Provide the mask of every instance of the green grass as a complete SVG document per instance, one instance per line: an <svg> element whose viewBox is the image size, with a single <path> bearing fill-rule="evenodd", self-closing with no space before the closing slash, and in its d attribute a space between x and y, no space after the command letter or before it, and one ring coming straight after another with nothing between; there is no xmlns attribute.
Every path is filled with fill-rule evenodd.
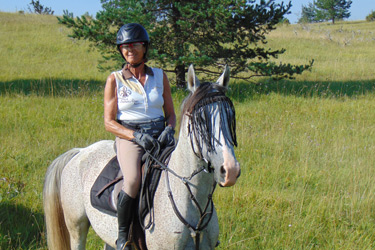
<svg viewBox="0 0 375 250"><path fill-rule="evenodd" d="M98 79L105 80L105 73L101 73L96 70L97 63L100 58L99 54L94 50L90 49L88 42L82 41L76 41L67 37L69 31L63 26L58 25L56 17L52 16L38 15L21 15L9 13L0 13L0 20L1 38L0 57L2 61L0 71L0 77L1 81L10 82L16 80L64 79L69 80L79 77L83 80Z"/></svg>
<svg viewBox="0 0 375 250"><path fill-rule="evenodd" d="M306 64L311 59L315 60L314 66L311 73L305 73L296 79L300 81L322 81L326 82L337 81L347 81L374 80L373 73L373 67L375 63L375 59L372 55L375 49L375 40L374 25L372 22L358 21L356 22L340 22L335 25L329 23L313 24L301 24L281 26L276 30L271 32L268 37L268 46L274 49L278 49L285 48L287 52L280 56L279 61L288 62L296 64Z"/></svg>
<svg viewBox="0 0 375 250"><path fill-rule="evenodd" d="M336 25L322 24L281 26L269 35L269 46L276 49L284 47L288 51L278 59L284 62L304 64L314 57L315 61L313 70L298 76L296 80L275 82L264 78L256 84L233 82L228 94L235 104L237 116L238 147L235 151L242 168L242 174L236 186L227 189L217 188L214 198L219 217L221 249L375 249L375 200L374 196L375 134L375 79L373 75L375 46L373 40L375 29L372 23L360 22L344 22ZM73 41L67 38L68 30L57 24L56 17L0 13L0 57L4 63L0 65L0 249L47 249L42 206L42 193L44 174L48 166L57 156L73 147L83 147L102 139L113 139L112 135L106 132L103 125L103 87L108 72L98 72L96 65L100 57L96 51L88 51L89 43L82 41ZM103 242L90 230L87 249L100 249ZM179 106L186 92L172 87L176 111L179 117Z"/></svg>
<svg viewBox="0 0 375 250"><path fill-rule="evenodd" d="M221 238L225 245L224 249L241 249L245 246L249 249L310 249L314 248L333 249L370 249L374 247L374 199L373 194L375 186L372 184L375 172L372 167L375 162L373 141L375 133L375 127L372 122L375 117L375 112L369 112L374 104L374 95L351 98L308 98L275 94L259 96L250 104L236 104L237 112L243 115L238 119L240 139L237 154L244 170L239 184L232 189L220 190L216 195L220 219L224 232Z"/></svg>

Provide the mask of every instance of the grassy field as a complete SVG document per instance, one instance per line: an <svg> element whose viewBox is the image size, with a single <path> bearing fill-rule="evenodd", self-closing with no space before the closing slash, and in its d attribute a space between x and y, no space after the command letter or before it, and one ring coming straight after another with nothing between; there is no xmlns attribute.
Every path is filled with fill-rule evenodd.
<svg viewBox="0 0 375 250"><path fill-rule="evenodd" d="M284 62L305 64L311 59L315 59L313 70L298 76L296 80L275 82L265 79L254 85L234 80L228 93L234 102L237 114L237 130L239 146L235 151L242 168L242 175L236 186L226 189L217 189L214 200L219 214L221 249L375 249L375 168L375 111L375 78L372 73L375 66L375 24L365 22L343 22L335 25L325 24L281 26L269 35L269 46L274 49L286 48L287 52L278 59ZM57 156L73 147L84 147L98 140L114 138L103 128L103 115L102 92L105 79L109 72L100 72L95 68L100 56L88 43L67 39L68 30L58 25L55 17L0 13L0 86L0 249L47 249L46 244L42 204L43 177L47 167ZM87 249L99 249L104 243L90 230ZM172 87L177 114L179 115L179 106L186 92Z"/></svg>

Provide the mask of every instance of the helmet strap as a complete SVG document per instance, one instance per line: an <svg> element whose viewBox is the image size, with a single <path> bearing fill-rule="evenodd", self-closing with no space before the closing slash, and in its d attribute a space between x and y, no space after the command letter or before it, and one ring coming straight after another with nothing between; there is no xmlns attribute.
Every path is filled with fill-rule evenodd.
<svg viewBox="0 0 375 250"><path fill-rule="evenodd" d="M144 61L141 62L137 64L132 64L128 63L129 66L133 68L137 68L141 65L144 64Z"/></svg>
<svg viewBox="0 0 375 250"><path fill-rule="evenodd" d="M137 68L143 64L145 63L144 57L143 60L139 63L134 64L128 63L128 67Z"/></svg>

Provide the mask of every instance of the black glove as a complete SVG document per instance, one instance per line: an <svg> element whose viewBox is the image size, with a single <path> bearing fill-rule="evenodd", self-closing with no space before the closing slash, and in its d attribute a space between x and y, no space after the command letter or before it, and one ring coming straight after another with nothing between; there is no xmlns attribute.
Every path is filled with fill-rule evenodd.
<svg viewBox="0 0 375 250"><path fill-rule="evenodd" d="M151 135L144 133L135 132L133 133L134 139L131 140L136 143L142 147L147 151L149 151L158 143L156 139L154 139Z"/></svg>
<svg viewBox="0 0 375 250"><path fill-rule="evenodd" d="M166 126L164 130L160 135L158 138L159 143L160 141L160 146L163 148L167 146L170 146L175 144L175 137L174 139L175 130L170 126Z"/></svg>

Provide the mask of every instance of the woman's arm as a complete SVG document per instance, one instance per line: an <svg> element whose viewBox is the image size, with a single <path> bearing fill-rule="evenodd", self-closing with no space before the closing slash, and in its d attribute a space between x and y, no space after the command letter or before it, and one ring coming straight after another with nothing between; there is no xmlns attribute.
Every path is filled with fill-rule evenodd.
<svg viewBox="0 0 375 250"><path fill-rule="evenodd" d="M123 139L131 140L134 138L133 134L133 130L126 128L117 122L116 117L117 119L117 110L118 106L117 99L117 90L115 78L112 73L107 79L104 91L104 121L105 129L115 135Z"/></svg>

